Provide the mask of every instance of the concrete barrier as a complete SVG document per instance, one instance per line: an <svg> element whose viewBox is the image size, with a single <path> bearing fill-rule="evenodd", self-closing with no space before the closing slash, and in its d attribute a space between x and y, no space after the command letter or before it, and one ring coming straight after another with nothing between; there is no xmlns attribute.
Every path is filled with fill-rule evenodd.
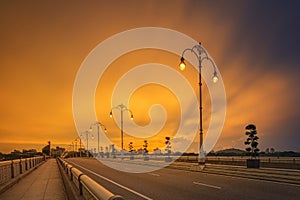
<svg viewBox="0 0 300 200"><path fill-rule="evenodd" d="M9 161L1 161L0 164L0 193L4 192L4 191L10 187L31 170L43 162L46 158L44 156L40 156L38 157L27 158L21 159L17 159Z"/></svg>
<svg viewBox="0 0 300 200"><path fill-rule="evenodd" d="M66 174L68 181L72 183L71 185L66 183L65 184L66 187L71 186L69 187L74 187L75 185L76 190L74 195L74 189L73 188L69 189L67 187L67 191L71 191L73 194L71 194L72 198L77 199L85 199L106 200L124 200L124 198L118 195L115 195L102 186L86 175L81 171L73 166L62 159L58 157L58 163L63 170L65 174L62 174L63 178Z"/></svg>

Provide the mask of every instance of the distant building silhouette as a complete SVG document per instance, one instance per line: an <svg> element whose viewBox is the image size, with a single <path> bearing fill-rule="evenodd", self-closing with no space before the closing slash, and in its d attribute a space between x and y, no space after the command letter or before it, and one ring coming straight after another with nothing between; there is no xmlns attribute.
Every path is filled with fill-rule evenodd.
<svg viewBox="0 0 300 200"><path fill-rule="evenodd" d="M50 144L46 145L46 146L42 148L42 153L47 155L50 156Z"/></svg>
<svg viewBox="0 0 300 200"><path fill-rule="evenodd" d="M22 152L18 150L15 149L13 152L11 152L12 157L21 157L22 156Z"/></svg>
<svg viewBox="0 0 300 200"><path fill-rule="evenodd" d="M22 154L24 155L22 156L28 157L32 157L37 154L37 150L35 149L28 149L30 150L23 149Z"/></svg>
<svg viewBox="0 0 300 200"><path fill-rule="evenodd" d="M51 151L51 156L56 157L60 156L64 153L65 149L66 148L62 148L57 146L56 148L52 148Z"/></svg>

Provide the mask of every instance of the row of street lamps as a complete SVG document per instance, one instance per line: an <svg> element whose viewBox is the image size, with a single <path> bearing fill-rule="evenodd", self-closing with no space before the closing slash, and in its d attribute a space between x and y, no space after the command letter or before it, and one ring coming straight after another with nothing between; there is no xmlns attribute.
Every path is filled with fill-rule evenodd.
<svg viewBox="0 0 300 200"><path fill-rule="evenodd" d="M92 127L95 126L97 126L97 133L98 137L97 144L98 154L100 151L100 145L99 147L100 143L100 127L103 127L104 129L105 134L107 131L107 130L104 124L101 123L97 121L98 122L96 122L92 124L91 123L90 130L91 131L92 131ZM88 140L88 134L87 136L87 142ZM88 149L88 144L87 147Z"/></svg>
<svg viewBox="0 0 300 200"><path fill-rule="evenodd" d="M118 105L112 108L110 112L110 118L114 117L113 116L113 112L111 112L115 109L118 109L120 111L121 115L121 149L124 150L123 141L123 133L124 135L123 130L123 112L126 111L130 113L131 115L131 120L133 120L133 115L132 111L125 106L126 105L121 104L119 105Z"/></svg>
<svg viewBox="0 0 300 200"><path fill-rule="evenodd" d="M202 109L203 111L202 102L202 75L201 77L202 62L205 60L209 61L212 65L214 71L213 74L212 80L215 84L218 80L218 79L216 67L214 63L206 51L202 46L201 43L200 43L190 48L186 48L182 53L182 55L180 61L179 68L181 71L185 70L186 66L185 60L184 56L186 52L189 52L196 56L196 57L198 61L198 65L199 71L198 70L199 80L199 118L200 116L199 123L199 134L200 138L199 145L199 149L198 164L200 165L204 165L205 163L205 153L203 149L203 118ZM116 109L120 111L121 113L121 149L124 150L123 135L124 135L123 128L123 112L125 111L129 112L131 116L131 120L133 120L133 115L132 111L122 104L121 104L111 108L110 115L111 119L113 116L113 110ZM99 149L100 136L99 131L100 127L103 127L105 132L107 132L105 125L99 122L94 122L90 127L89 131L85 131L86 135L87 145L87 150L88 148L88 136L91 132L93 126L97 126L98 134L98 152L100 152Z"/></svg>
<svg viewBox="0 0 300 200"><path fill-rule="evenodd" d="M92 134L92 132L94 126L97 126L97 135L98 137L97 144L98 154L100 151L100 127L103 127L105 134L107 131L107 130L106 126L102 123L98 121L94 122L96 123L92 123L89 129L83 132L86 136L86 146L87 150L89 149L88 142L89 134ZM113 116L113 111L114 109L118 109L121 113L121 147L123 151L124 149L124 144L123 140L124 136L123 125L124 124L123 117L123 113L124 111L128 111L129 112L131 116L131 120L133 120L133 114L131 110L127 108L123 103L112 108L110 112L110 118L114 117ZM93 139L93 135L92 135L92 139Z"/></svg>

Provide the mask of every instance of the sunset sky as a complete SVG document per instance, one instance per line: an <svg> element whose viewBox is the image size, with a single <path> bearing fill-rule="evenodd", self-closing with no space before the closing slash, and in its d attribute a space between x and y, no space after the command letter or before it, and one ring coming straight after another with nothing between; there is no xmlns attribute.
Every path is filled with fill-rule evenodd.
<svg viewBox="0 0 300 200"><path fill-rule="evenodd" d="M246 138L244 128L248 123L256 124L260 141L259 148L263 150L272 147L276 150L289 150L300 151L300 134L298 126L300 117L299 101L300 97L299 87L300 57L300 2L291 0L285 1L267 0L263 1L225 0L204 1L194 0L167 0L163 1L155 0L69 1L24 1L6 0L0 2L0 41L0 89L1 93L0 110L0 152L7 153L14 149L33 148L39 149L50 141L55 145L67 146L78 136L73 119L72 108L72 92L77 73L82 63L91 51L101 42L117 33L138 27L163 27L181 32L202 43L205 48L213 58L223 78L227 97L227 111L225 124L220 138L214 149L237 148L244 148L243 142ZM177 70L180 58L174 55L149 49L149 50L133 52L116 60L99 82L95 98L98 119L106 126L113 141L119 144L119 130L113 120L109 118L110 106L110 96L115 82L132 67L141 64L151 62L163 63ZM150 148L163 147L160 143L167 131L172 136L178 120L178 104L174 95L168 90L158 85L149 85L136 91L133 95L128 106L135 114L135 123L143 126L151 122L147 113L152 104L160 103L165 107L168 117L164 129L153 140ZM208 127L210 111L210 100L206 89L204 89L204 128ZM183 74L198 93L198 77L196 71L188 69ZM141 148L143 139L135 140L127 136L125 140L125 148L132 139L137 148ZM197 152L199 137L198 135L188 151Z"/></svg>

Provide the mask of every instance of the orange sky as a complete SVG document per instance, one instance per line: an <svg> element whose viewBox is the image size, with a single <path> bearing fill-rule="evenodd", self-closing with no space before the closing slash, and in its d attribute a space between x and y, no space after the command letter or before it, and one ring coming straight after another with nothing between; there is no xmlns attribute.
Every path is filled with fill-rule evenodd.
<svg viewBox="0 0 300 200"><path fill-rule="evenodd" d="M173 29L202 42L216 63L222 75L226 90L227 100L227 113L224 129L215 149L221 149L230 147L243 148L244 128L248 123L256 123L261 142L260 146L262 150L270 146L280 150L299 150L300 139L297 126L300 114L297 105L300 90L296 87L299 71L299 59L295 52L299 52L299 40L295 39L299 31L299 15L292 6L275 3L271 5L245 1L234 2L230 1L211 2L204 1L120 1L73 1L69 4L62 1L43 1L39 2L5 1L0 3L1 44L0 49L0 88L1 94L0 111L0 152L8 152L14 149L30 148L30 144L40 144L45 145L48 140L55 144L69 144L77 137L72 114L72 94L74 81L81 64L91 50L102 41L115 34L132 28L152 26ZM166 105L167 113L178 112L171 108L176 106L162 101L161 95L151 95L152 99L144 107L132 100L129 107L136 112L135 122L142 125L148 121L147 115L143 116L143 109L148 110L151 104L157 101ZM144 62L133 58L140 52L136 52L126 58L121 58L111 65L107 75L108 79L117 78L136 62ZM119 130L106 114L111 110L108 106L103 111L96 103L97 117L109 128L113 138L118 143ZM154 58L155 62L165 63L175 68L178 63L174 55L164 54L158 56L157 52L146 51L145 61ZM147 98L149 91L161 91L172 99L172 94L160 86L149 86L137 91L132 98L137 99ZM184 72L197 91L197 74L192 71ZM109 91L111 86L103 86L100 81L97 91L96 101L101 98L102 90ZM174 118L168 118L165 130L171 128ZM197 151L198 136L189 150ZM204 102L209 105L209 97L204 89ZM207 126L209 109L206 109L205 126ZM127 63L116 69L113 65L119 63ZM281 21L276 19L279 12ZM132 106L137 105L136 111ZM158 143L150 147L155 148Z"/></svg>

